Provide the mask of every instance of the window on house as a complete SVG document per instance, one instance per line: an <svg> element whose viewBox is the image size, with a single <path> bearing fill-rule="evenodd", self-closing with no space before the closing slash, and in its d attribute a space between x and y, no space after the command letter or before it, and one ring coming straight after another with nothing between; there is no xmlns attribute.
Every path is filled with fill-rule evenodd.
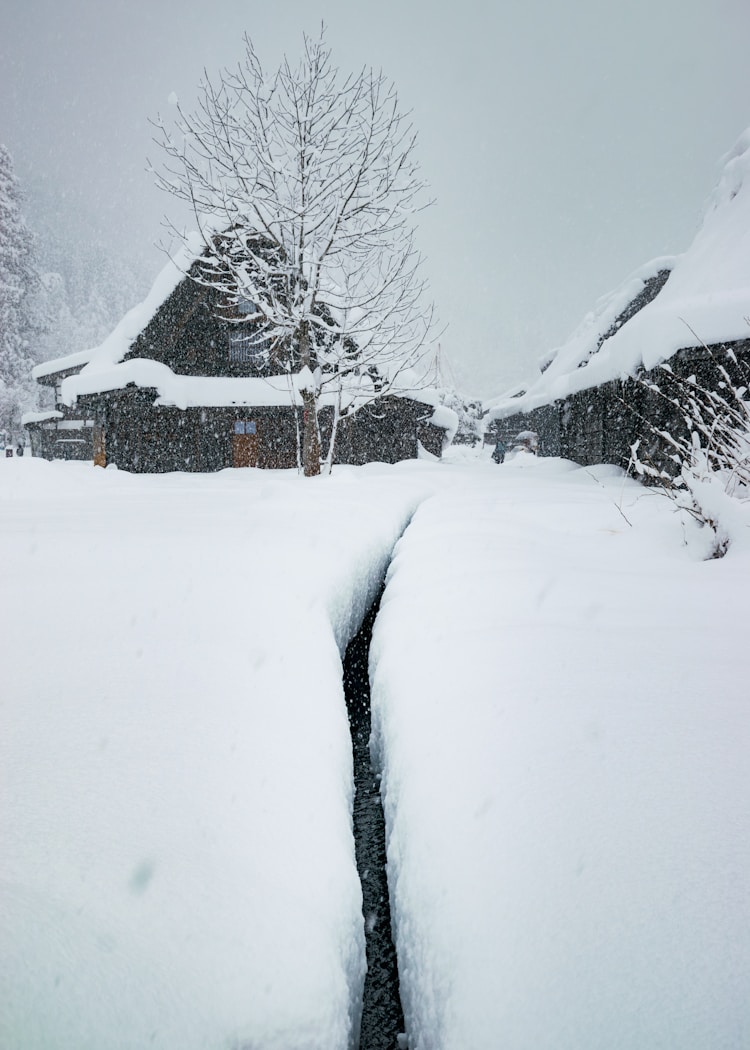
<svg viewBox="0 0 750 1050"><path fill-rule="evenodd" d="M237 313L245 316L252 315L258 312L257 306L252 300L245 298L240 298L237 303Z"/></svg>
<svg viewBox="0 0 750 1050"><path fill-rule="evenodd" d="M256 331L249 332L237 327L229 332L229 361L240 363L254 363L258 365L262 365L270 345L270 341L267 336Z"/></svg>
<svg viewBox="0 0 750 1050"><path fill-rule="evenodd" d="M241 435L241 434L252 435L256 434L257 430L257 426L255 421L250 421L236 420L234 424L234 433Z"/></svg>

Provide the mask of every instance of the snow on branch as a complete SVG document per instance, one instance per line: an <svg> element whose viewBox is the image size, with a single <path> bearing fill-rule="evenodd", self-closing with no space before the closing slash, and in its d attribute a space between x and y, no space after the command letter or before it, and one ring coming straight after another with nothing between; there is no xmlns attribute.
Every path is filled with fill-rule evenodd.
<svg viewBox="0 0 750 1050"><path fill-rule="evenodd" d="M711 528L715 535L712 556L722 556L729 547L731 526L738 518L738 504L750 501L750 367L729 349L720 356L704 345L703 377L693 373L684 375L666 363L659 367L657 380L641 377L636 380L652 399L666 407L668 419L680 421L664 427L641 415L644 434L654 439L656 454L643 448L643 437L631 447L631 465L637 474L660 484L668 497L702 524Z"/></svg>

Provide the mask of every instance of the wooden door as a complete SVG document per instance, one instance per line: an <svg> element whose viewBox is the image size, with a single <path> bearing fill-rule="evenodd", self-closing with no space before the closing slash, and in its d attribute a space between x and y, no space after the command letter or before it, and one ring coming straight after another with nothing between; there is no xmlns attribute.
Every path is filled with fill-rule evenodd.
<svg viewBox="0 0 750 1050"><path fill-rule="evenodd" d="M254 421L236 421L234 425L234 431L232 435L232 464L234 468L245 467L256 467L258 459L258 438L256 425Z"/></svg>

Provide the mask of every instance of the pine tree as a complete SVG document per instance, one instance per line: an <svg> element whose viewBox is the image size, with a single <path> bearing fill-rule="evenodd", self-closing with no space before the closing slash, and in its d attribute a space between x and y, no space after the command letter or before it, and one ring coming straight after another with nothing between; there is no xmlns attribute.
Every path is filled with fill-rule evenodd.
<svg viewBox="0 0 750 1050"><path fill-rule="evenodd" d="M22 212L22 193L14 171L12 158L7 148L0 143L0 429L11 442L21 438L20 416L23 410L34 406L36 399L35 386L30 374L33 362L30 350L32 295L36 281L34 262L33 238L25 222Z"/></svg>

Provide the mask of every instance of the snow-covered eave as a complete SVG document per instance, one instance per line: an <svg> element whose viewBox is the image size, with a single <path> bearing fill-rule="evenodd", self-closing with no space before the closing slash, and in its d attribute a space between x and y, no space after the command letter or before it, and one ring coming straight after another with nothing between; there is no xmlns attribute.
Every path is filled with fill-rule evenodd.
<svg viewBox="0 0 750 1050"><path fill-rule="evenodd" d="M108 370L86 371L63 381L61 393L63 403L70 406L81 396L112 392L131 386L157 391L156 405L176 407L181 409L207 407L253 406L264 407L302 405L299 377L287 375L264 377L210 377L177 375L165 364L149 359L134 358L111 366Z"/></svg>
<svg viewBox="0 0 750 1050"><path fill-rule="evenodd" d="M64 418L63 413L57 410L42 412L29 412L22 414L21 419L22 426L27 426L41 423L53 420L60 420Z"/></svg>
<svg viewBox="0 0 750 1050"><path fill-rule="evenodd" d="M61 388L61 397L64 404L72 406L78 397L113 392L130 386L156 391L155 405L182 409L217 407L303 407L301 392L306 380L299 374L286 374L264 377L210 377L178 375L165 364L149 359L134 358L111 366L108 370L85 371L64 379ZM423 398L414 398L415 391L389 391L395 396L412 398L432 409L429 421L449 431L458 425L455 413L436 404L437 396L431 398L430 391L422 391ZM343 400L346 407L369 403L377 396L372 386L358 390L349 391ZM332 391L321 395L320 404L334 404L336 394Z"/></svg>
<svg viewBox="0 0 750 1050"><path fill-rule="evenodd" d="M32 378L39 381L59 375L76 372L87 365L95 351L88 349L47 361L35 366L31 372Z"/></svg>

